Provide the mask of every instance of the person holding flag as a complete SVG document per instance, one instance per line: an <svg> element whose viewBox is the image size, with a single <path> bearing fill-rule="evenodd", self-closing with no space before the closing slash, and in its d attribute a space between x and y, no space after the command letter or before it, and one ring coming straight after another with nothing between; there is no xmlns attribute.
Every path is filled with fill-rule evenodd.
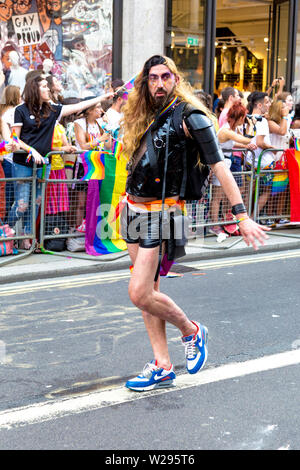
<svg viewBox="0 0 300 470"><path fill-rule="evenodd" d="M263 244L267 235L263 232L269 228L258 225L249 218L237 185L230 171L225 164L208 111L196 98L171 59L157 54L146 61L142 70L135 80L133 90L129 93L127 103L123 108L123 150L129 160L126 190L126 204L122 213L122 235L126 242L133 266L129 287L129 296L134 305L141 310L154 355L154 359L145 366L141 374L126 382L126 387L135 391L141 391L174 386L176 377L169 354L166 333L166 322L171 323L180 330L185 351L187 373L196 373L203 368L207 359L207 349L208 329L197 320L190 320L182 309L169 297L159 291L159 276L156 280L161 239L161 234L173 232L166 227L172 219L168 218L166 222L162 215L162 205L163 183L165 187L166 203L171 210L183 203L179 198L183 172L182 150L173 120L174 111L181 101L190 105L181 124L189 149L194 149L200 153L202 163L209 165L220 182L232 206L233 213L238 216L240 231L246 243L257 249L257 241ZM167 145L169 148L166 169L164 167ZM165 236L163 246L170 241L170 237ZM166 180L156 177L157 172L160 176L166 174ZM153 147L157 157L153 166Z"/></svg>

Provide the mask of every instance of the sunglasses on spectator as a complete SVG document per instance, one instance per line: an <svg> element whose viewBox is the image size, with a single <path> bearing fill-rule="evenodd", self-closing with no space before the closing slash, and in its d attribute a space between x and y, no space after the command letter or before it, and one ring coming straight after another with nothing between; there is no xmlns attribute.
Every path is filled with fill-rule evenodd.
<svg viewBox="0 0 300 470"><path fill-rule="evenodd" d="M172 73L168 72L165 73L161 75L151 74L150 73L148 78L150 83L153 85L158 85L160 78L162 82L164 84L166 84L174 78L174 76Z"/></svg>

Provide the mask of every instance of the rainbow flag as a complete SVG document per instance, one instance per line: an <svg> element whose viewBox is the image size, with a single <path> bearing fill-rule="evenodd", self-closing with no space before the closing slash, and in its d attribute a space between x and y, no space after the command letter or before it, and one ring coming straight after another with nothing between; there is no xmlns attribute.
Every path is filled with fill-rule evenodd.
<svg viewBox="0 0 300 470"><path fill-rule="evenodd" d="M124 94L122 96L123 99L126 100L128 99L128 95L130 91L134 88L134 81L136 80L137 76L138 75L136 75L127 82L121 87L124 91Z"/></svg>
<svg viewBox="0 0 300 470"><path fill-rule="evenodd" d="M0 154L1 156L7 154L11 152L7 152L6 147L5 149L5 145L9 142L3 141L1 141L0 144Z"/></svg>
<svg viewBox="0 0 300 470"><path fill-rule="evenodd" d="M70 170L72 170L75 164L75 161L69 160L65 160L64 164L64 168Z"/></svg>
<svg viewBox="0 0 300 470"><path fill-rule="evenodd" d="M114 140L113 143L112 152L115 158L119 160L123 147L122 143L120 141Z"/></svg>
<svg viewBox="0 0 300 470"><path fill-rule="evenodd" d="M105 176L105 156L111 152L101 151L87 151L80 155L82 162L84 170L84 175L81 179L82 181L93 180L93 179L98 180L103 180Z"/></svg>
<svg viewBox="0 0 300 470"><path fill-rule="evenodd" d="M101 180L93 180L89 181L88 186L86 209L86 229L85 242L86 252L91 255L96 256L123 251L127 248L125 241L121 238L120 231L120 218L123 196L125 192L125 188L127 176L126 166L127 162L125 158L116 159L114 155L106 154L104 156L105 179Z"/></svg>
<svg viewBox="0 0 300 470"><path fill-rule="evenodd" d="M284 172L280 173L276 173L272 181L272 195L274 195L282 193L286 190L289 183L289 177L288 172Z"/></svg>
<svg viewBox="0 0 300 470"><path fill-rule="evenodd" d="M287 163L289 172L290 194L290 212L291 214L290 221L296 223L300 223L300 151L296 149L288 149L285 151L287 159Z"/></svg>
<svg viewBox="0 0 300 470"><path fill-rule="evenodd" d="M19 141L18 137L15 131L13 130L11 134L11 138L14 142L18 143Z"/></svg>
<svg viewBox="0 0 300 470"><path fill-rule="evenodd" d="M8 141L1 141L0 144L0 155L5 155L11 153L11 151L7 151L5 147L6 144L10 144L9 143ZM15 131L12 131L10 138L15 142L18 143L19 141L17 134L16 135Z"/></svg>
<svg viewBox="0 0 300 470"><path fill-rule="evenodd" d="M300 151L300 140L298 138L294 138L294 146L297 151Z"/></svg>

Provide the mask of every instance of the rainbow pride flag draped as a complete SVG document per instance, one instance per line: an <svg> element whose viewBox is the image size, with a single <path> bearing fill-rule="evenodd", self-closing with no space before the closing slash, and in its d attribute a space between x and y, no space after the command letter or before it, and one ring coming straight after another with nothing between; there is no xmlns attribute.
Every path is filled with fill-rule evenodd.
<svg viewBox="0 0 300 470"><path fill-rule="evenodd" d="M103 160L104 164L105 178L102 180L90 180L88 184L88 188L86 210L86 224L85 247L88 254L95 256L123 251L127 248L126 244L120 235L120 215L122 207L122 201L126 183L127 176L126 163L126 158L117 158L111 154L105 154Z"/></svg>
<svg viewBox="0 0 300 470"><path fill-rule="evenodd" d="M105 175L105 156L112 153L108 151L87 151L80 155L82 162L84 170L84 175L80 180L84 181L96 179L94 180L100 180L104 179Z"/></svg>
<svg viewBox="0 0 300 470"><path fill-rule="evenodd" d="M295 149L289 149L285 151L287 159L287 164L289 172L290 194L290 210L291 214L290 221L296 223L300 223L300 151Z"/></svg>
<svg viewBox="0 0 300 470"><path fill-rule="evenodd" d="M119 159L120 158L123 147L122 143L121 142L114 139L112 148L112 152L115 157L115 158Z"/></svg>

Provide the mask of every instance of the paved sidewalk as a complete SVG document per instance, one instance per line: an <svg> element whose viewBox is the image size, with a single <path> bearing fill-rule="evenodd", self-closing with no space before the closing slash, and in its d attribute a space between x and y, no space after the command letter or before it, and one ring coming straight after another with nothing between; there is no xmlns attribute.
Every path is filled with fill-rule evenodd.
<svg viewBox="0 0 300 470"><path fill-rule="evenodd" d="M131 263L127 251L124 252L94 257L89 256L84 253L76 253L64 252L59 255L38 254L34 253L19 260L16 256L12 257L0 258L0 284L40 279L47 278L117 270L129 268ZM218 244L215 236L208 236L204 240L198 239L190 239L186 251L186 256L178 261L183 264L188 261L208 260L213 259L251 254L255 255L257 253L296 249L300 248L300 227L285 227L287 228L275 229L270 233L269 237L264 246L260 246L258 252L255 252L252 247L248 247L240 237L230 237ZM2 261L13 260L8 264L1 265Z"/></svg>

